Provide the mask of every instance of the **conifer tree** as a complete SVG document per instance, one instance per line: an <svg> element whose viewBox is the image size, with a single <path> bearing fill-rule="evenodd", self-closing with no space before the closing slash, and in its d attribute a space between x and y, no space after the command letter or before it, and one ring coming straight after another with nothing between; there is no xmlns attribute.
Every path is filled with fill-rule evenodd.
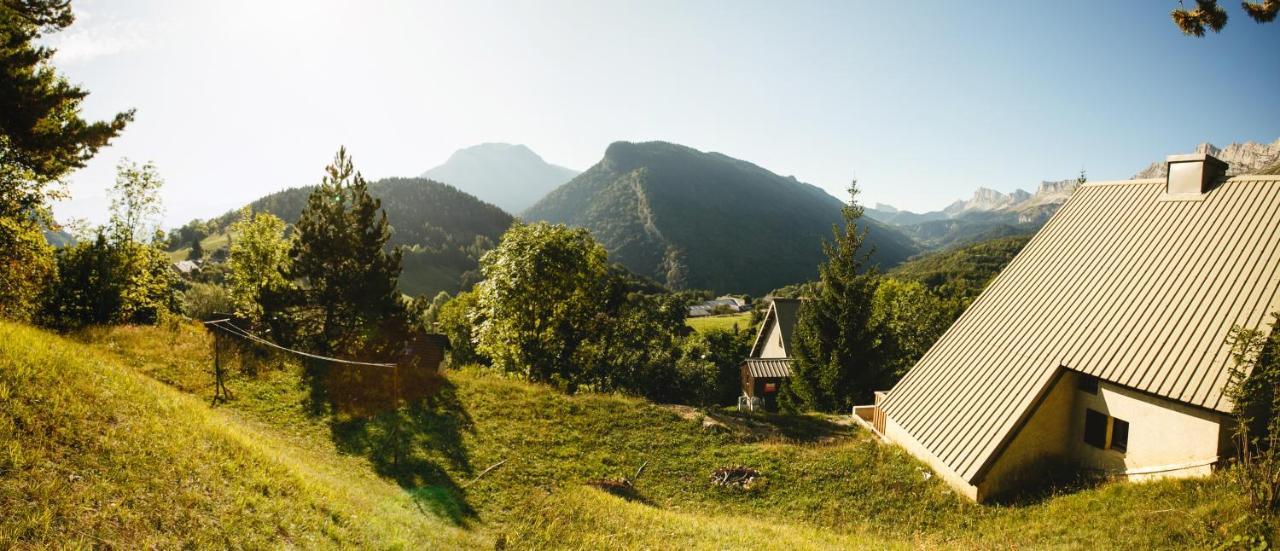
<svg viewBox="0 0 1280 551"><path fill-rule="evenodd" d="M1217 4L1217 0L1195 0L1195 8L1188 10L1183 0L1178 0L1179 7L1171 11L1171 17L1177 27L1187 36L1204 37L1206 29L1218 33L1224 28L1228 20L1228 13ZM1264 0L1260 2L1243 1L1241 5L1246 14L1258 23L1269 23L1274 21L1280 12L1280 0Z"/></svg>
<svg viewBox="0 0 1280 551"><path fill-rule="evenodd" d="M380 202L369 194L366 180L354 169L345 149L341 147L319 186L311 193L296 225L297 237L292 249L291 279L298 283L299 302L307 313L308 326L300 332L321 352L345 354L370 353L387 342L390 335L403 329L405 313L399 299L397 282L401 269L401 251L385 248L392 232Z"/></svg>
<svg viewBox="0 0 1280 551"><path fill-rule="evenodd" d="M117 114L111 121L90 122L81 117L81 104L89 92L68 82L50 63L55 50L40 44L40 37L67 28L75 21L68 0L0 0L0 317L26 319L32 316L45 282L53 277L53 250L43 242L42 230L52 224L48 201L66 195L59 182L72 171L83 166L102 147L121 132L134 115L132 111Z"/></svg>
<svg viewBox="0 0 1280 551"><path fill-rule="evenodd" d="M843 410L867 399L888 378L876 356L877 333L872 326L873 304L878 278L874 270L863 269L871 252L863 248L866 232L857 226L864 210L856 201L858 190L855 180L849 187L850 201L842 210L845 227L833 226L834 241L822 244L828 260L819 267L820 286L815 296L807 301L801 309L794 333L794 361L791 380L783 387L781 402L787 410L810 409L824 411Z"/></svg>

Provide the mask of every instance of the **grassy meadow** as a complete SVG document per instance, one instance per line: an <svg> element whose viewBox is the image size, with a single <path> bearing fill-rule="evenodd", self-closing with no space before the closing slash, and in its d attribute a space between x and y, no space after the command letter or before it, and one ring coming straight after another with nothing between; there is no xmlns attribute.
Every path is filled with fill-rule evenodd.
<svg viewBox="0 0 1280 551"><path fill-rule="evenodd" d="M686 318L686 324L696 331L701 332L720 329L721 330L732 330L735 326L740 330L754 330L755 328L751 323L751 312L738 313L712 316L694 317Z"/></svg>
<svg viewBox="0 0 1280 551"><path fill-rule="evenodd" d="M836 417L747 415L654 404L628 397L585 393L573 397L477 368L450 370L434 394L419 404L369 417L346 416L312 400L304 368L272 358L248 356L227 382L235 398L213 407L209 336L198 326L96 328L63 337L20 325L0 324L0 402L13 405L0 409L0 510L19 512L0 516L0 547L39 548L48 546L173 547L181 546L435 548L756 548L760 549L1046 547L1093 548L1207 548L1232 535L1244 509L1226 478L1135 484L1118 483L1025 499L1017 505L978 506L956 496L920 463ZM763 476L748 488L716 486L708 478L715 468L738 465L753 467ZM603 492L599 480L631 479L628 491Z"/></svg>

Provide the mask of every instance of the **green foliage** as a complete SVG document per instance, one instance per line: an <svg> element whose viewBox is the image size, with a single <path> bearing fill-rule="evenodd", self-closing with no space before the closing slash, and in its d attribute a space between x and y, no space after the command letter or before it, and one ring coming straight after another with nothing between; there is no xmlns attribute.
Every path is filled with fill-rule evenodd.
<svg viewBox="0 0 1280 551"><path fill-rule="evenodd" d="M1249 499L1251 512L1264 524L1272 520L1280 508L1280 332L1280 314L1269 330L1234 327L1228 337L1233 359L1228 384L1223 394L1232 401L1235 422L1233 437L1237 453L1237 460L1232 473L1241 490Z"/></svg>
<svg viewBox="0 0 1280 551"><path fill-rule="evenodd" d="M0 216L0 295L0 319L24 321L30 320L39 307L41 298L49 281L55 277L55 262L53 249L48 245L38 222L31 217L16 217Z"/></svg>
<svg viewBox="0 0 1280 551"><path fill-rule="evenodd" d="M152 161L140 166L126 158L122 158L118 164L115 184L110 192L110 205L111 219L109 227L113 233L112 238L117 241L141 242L158 232L158 219L163 211L159 193L164 183Z"/></svg>
<svg viewBox="0 0 1280 551"><path fill-rule="evenodd" d="M290 269L290 257L291 241L284 237L285 223L270 213L254 213L246 206L241 212L241 219L231 226L231 230L237 237L230 246L227 280L235 312L256 324L262 321L264 313L262 305L264 293L281 293L285 291L288 283L283 275Z"/></svg>
<svg viewBox="0 0 1280 551"><path fill-rule="evenodd" d="M448 338L450 345L449 360L451 365L459 366L470 364L488 364L489 360L476 350L476 339L474 328L482 324L483 319L479 317L481 312L477 307L477 291L463 291L441 306L437 318L436 329Z"/></svg>
<svg viewBox="0 0 1280 551"><path fill-rule="evenodd" d="M475 330L477 350L504 371L520 373L531 381L546 382L555 381L571 387L580 383L582 373L575 362L580 346L596 332L597 313L607 300L607 256L603 248L584 230L543 223L517 225L508 230L497 247L482 258L483 281L477 285L476 313L482 320Z"/></svg>
<svg viewBox="0 0 1280 551"><path fill-rule="evenodd" d="M833 225L834 242L824 242L823 247L828 260L819 267L820 287L816 296L807 301L800 311L793 338L794 358L791 379L781 388L780 405L789 410L804 408L821 411L843 411L858 403L865 403L874 392L892 382L892 374L876 355L877 334L871 324L873 316L873 301L878 284L878 276L864 267L868 255L863 246L866 233L857 227L863 211L856 201L858 191L855 183L849 187L850 203L843 208L844 226Z"/></svg>
<svg viewBox="0 0 1280 551"><path fill-rule="evenodd" d="M181 301L183 315L196 320L211 320L214 314L223 314L235 311L235 302L225 286L208 283L194 282L187 285L181 293Z"/></svg>
<svg viewBox="0 0 1280 551"><path fill-rule="evenodd" d="M421 294L413 299L409 307L411 320L428 332L436 332L436 328L442 307L451 300L449 293L441 291L431 298Z"/></svg>
<svg viewBox="0 0 1280 551"><path fill-rule="evenodd" d="M197 239L192 242L192 245L187 257L188 260L196 261L204 258L204 252L201 240Z"/></svg>
<svg viewBox="0 0 1280 551"><path fill-rule="evenodd" d="M891 277L902 280L916 281L922 283L936 295L958 302L960 311L976 298L986 286L1022 249L1030 239L1029 235L991 240L922 256L903 263L886 274Z"/></svg>
<svg viewBox="0 0 1280 551"><path fill-rule="evenodd" d="M176 290L177 281L168 258L158 246L134 242L110 240L103 232L93 241L83 241L57 252L58 280L45 307L43 316L46 324L62 328L72 328L90 324L157 323L176 308Z"/></svg>
<svg viewBox="0 0 1280 551"><path fill-rule="evenodd" d="M111 224L97 230L97 238L58 250L58 281L46 305L44 315L47 324L64 328L95 324L130 323L156 323L178 308L176 292L177 278L163 249L163 236L154 227L154 217L161 211L159 193L163 181L150 162L142 167L123 159L118 166L117 178L111 192ZM146 233L154 230L150 243L146 242Z"/></svg>
<svg viewBox="0 0 1280 551"><path fill-rule="evenodd" d="M364 354L387 344L390 334L403 334L404 313L395 284L400 272L401 254L399 250L386 251L391 231L380 201L369 195L367 181L354 169L345 149L341 147L320 185L310 195L296 225L297 237L292 246L289 279L298 284L292 300L294 329L290 332L322 353Z"/></svg>
<svg viewBox="0 0 1280 551"><path fill-rule="evenodd" d="M1173 10L1170 15L1174 23L1185 35L1199 37L1203 37L1206 33L1206 27L1216 33L1220 32L1225 26L1228 20L1228 13L1217 4L1217 0L1195 0L1196 8L1188 10L1179 0L1179 7ZM1259 2L1243 1L1241 5L1246 14L1257 23L1269 23L1274 21L1280 12L1280 0L1264 0Z"/></svg>
<svg viewBox="0 0 1280 551"><path fill-rule="evenodd" d="M759 294L776 287L813 278L822 256L821 244L831 225L841 223L841 202L816 187L771 172L753 164L721 155L663 142L635 143L618 142L610 145L601 162L554 191L525 212L525 218L587 228L606 247L612 259L637 274L653 279L672 289L690 288ZM871 261L887 267L898 263L917 251L913 242L893 228L865 220L869 243L876 247Z"/></svg>
<svg viewBox="0 0 1280 551"><path fill-rule="evenodd" d="M876 287L872 300L872 313L868 322L878 336L875 353L882 363L880 367L885 373L884 384L889 385L901 378L924 354L941 335L958 315L948 302L936 296L920 283L889 278L881 278Z"/></svg>
<svg viewBox="0 0 1280 551"><path fill-rule="evenodd" d="M110 121L90 122L81 118L81 105L89 92L69 83L52 65L53 50L40 44L41 37L68 28L75 21L69 2L56 0L6 0L0 3L0 87L0 157L0 217L22 217L44 209L48 200L64 195L56 184L69 173L83 166L102 147L119 134L134 115L132 111L118 114ZM0 250L10 244L0 242Z"/></svg>
<svg viewBox="0 0 1280 551"><path fill-rule="evenodd" d="M755 335L751 330L711 329L693 333L681 340L679 358L676 365L680 396L673 401L706 407L733 404L741 392L740 363L749 354Z"/></svg>

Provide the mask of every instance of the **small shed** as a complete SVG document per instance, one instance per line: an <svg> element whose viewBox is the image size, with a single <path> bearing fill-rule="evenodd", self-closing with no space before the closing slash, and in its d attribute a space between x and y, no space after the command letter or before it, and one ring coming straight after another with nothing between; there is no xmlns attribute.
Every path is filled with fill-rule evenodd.
<svg viewBox="0 0 1280 551"><path fill-rule="evenodd" d="M759 399L766 411L775 411L777 407L777 394L783 381L789 378L791 373L790 368L791 362L789 358L766 359L756 358L749 358L741 364L742 391L747 400Z"/></svg>

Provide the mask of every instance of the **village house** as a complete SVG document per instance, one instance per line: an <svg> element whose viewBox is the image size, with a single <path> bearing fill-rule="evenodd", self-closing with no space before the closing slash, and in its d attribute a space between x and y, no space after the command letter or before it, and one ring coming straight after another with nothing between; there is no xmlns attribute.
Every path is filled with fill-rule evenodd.
<svg viewBox="0 0 1280 551"><path fill-rule="evenodd" d="M688 312L688 317L700 317L714 315L718 313L736 313L748 311L752 308L749 303L745 298L726 295L714 299L690 306Z"/></svg>
<svg viewBox="0 0 1280 551"><path fill-rule="evenodd" d="M1223 394L1231 365L1227 337L1233 326L1267 329L1280 304L1280 176L1224 176L1226 165L1210 155L1169 156L1167 178L1083 184L901 381L876 397L874 405L855 408L855 417L929 465L961 493L979 502L1044 480L1047 465L1067 465L1130 479L1203 475L1231 453L1231 403Z"/></svg>
<svg viewBox="0 0 1280 551"><path fill-rule="evenodd" d="M740 409L776 411L777 406L777 394L783 381L790 377L792 336L801 304L799 299L774 298L765 316L750 354L740 366L743 395L740 401Z"/></svg>

